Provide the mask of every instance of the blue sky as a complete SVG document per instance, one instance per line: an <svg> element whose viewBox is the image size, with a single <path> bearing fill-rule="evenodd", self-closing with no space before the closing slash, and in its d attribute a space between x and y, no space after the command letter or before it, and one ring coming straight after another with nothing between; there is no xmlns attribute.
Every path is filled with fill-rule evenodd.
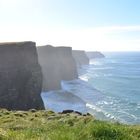
<svg viewBox="0 0 140 140"><path fill-rule="evenodd" d="M31 40L37 42L37 45L42 45L46 44L71 46L75 49L95 50L104 51L140 51L140 0L0 0L0 42L13 41L20 41Z"/></svg>

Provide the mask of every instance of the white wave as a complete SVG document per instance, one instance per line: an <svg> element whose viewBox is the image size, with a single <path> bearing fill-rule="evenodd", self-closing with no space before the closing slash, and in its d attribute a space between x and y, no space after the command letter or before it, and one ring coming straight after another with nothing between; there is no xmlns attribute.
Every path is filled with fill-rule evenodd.
<svg viewBox="0 0 140 140"><path fill-rule="evenodd" d="M100 101L96 104L101 105L112 105L113 104L113 100L112 102L103 101Z"/></svg>
<svg viewBox="0 0 140 140"><path fill-rule="evenodd" d="M102 110L96 106L91 105L94 104L95 104L99 101L103 100L103 96L101 92L96 89L92 87L86 82L79 79L80 80L66 81L62 81L62 86L63 90L66 90L81 98L85 103L86 101L86 105L87 109L89 112L90 113L95 116L95 117L104 119L108 117L104 117L106 116L102 114Z"/></svg>
<svg viewBox="0 0 140 140"><path fill-rule="evenodd" d="M134 115L122 110L122 109L118 112L122 113L120 114L125 116L125 118L130 118L132 121L132 119L137 120L138 118Z"/></svg>
<svg viewBox="0 0 140 140"><path fill-rule="evenodd" d="M78 80L68 81L62 81L61 83L62 89L73 93L75 95L81 98L86 102L96 102L102 99L103 97L102 93L96 89L94 88L86 82L80 79L76 79Z"/></svg>
<svg viewBox="0 0 140 140"><path fill-rule="evenodd" d="M112 74L103 74L104 77L108 77L113 76Z"/></svg>
<svg viewBox="0 0 140 140"><path fill-rule="evenodd" d="M137 109L140 109L140 106L137 106Z"/></svg>
<svg viewBox="0 0 140 140"><path fill-rule="evenodd" d="M107 105L109 104L109 103L105 101L102 102Z"/></svg>
<svg viewBox="0 0 140 140"><path fill-rule="evenodd" d="M101 112L101 109L95 106L88 103L86 103L86 106L92 109L98 111L96 112Z"/></svg>
<svg viewBox="0 0 140 140"><path fill-rule="evenodd" d="M82 75L78 77L80 78L80 79L87 82L89 79L90 78L86 75Z"/></svg>
<svg viewBox="0 0 140 140"><path fill-rule="evenodd" d="M92 104L87 103L86 105L88 109L89 107L92 111L91 110L91 114L93 110L93 115L99 119L104 120L118 121L120 121L119 119L107 112L102 109L101 109L98 107ZM123 121L121 121L121 122L122 122Z"/></svg>
<svg viewBox="0 0 140 140"><path fill-rule="evenodd" d="M89 64L92 65L100 66L104 64L98 61L92 60L90 60Z"/></svg>
<svg viewBox="0 0 140 140"><path fill-rule="evenodd" d="M95 67L90 68L93 70L97 70L95 69L99 70L103 70L110 69L114 69L114 67L97 67L99 68Z"/></svg>

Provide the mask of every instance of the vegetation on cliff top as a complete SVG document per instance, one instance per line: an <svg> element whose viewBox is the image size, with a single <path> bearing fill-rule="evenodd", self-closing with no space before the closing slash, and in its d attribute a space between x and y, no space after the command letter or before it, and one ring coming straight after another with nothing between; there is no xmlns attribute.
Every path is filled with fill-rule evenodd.
<svg viewBox="0 0 140 140"><path fill-rule="evenodd" d="M26 111L8 111L4 109L0 109L0 140L139 140L140 138L140 126L138 125L133 126L131 125L126 125L117 123L113 123L95 120L92 116L88 115L80 115L76 113L71 113L63 114L55 113L51 111L38 111L34 110Z"/></svg>

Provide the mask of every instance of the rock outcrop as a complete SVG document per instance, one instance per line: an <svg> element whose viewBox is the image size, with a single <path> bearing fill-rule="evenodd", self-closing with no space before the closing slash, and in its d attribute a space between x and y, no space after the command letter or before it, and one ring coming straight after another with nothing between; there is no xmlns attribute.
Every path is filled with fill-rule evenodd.
<svg viewBox="0 0 140 140"><path fill-rule="evenodd" d="M92 51L90 52L86 52L86 56L87 55L89 59L100 58L104 58L105 56L100 52L96 51Z"/></svg>
<svg viewBox="0 0 140 140"><path fill-rule="evenodd" d="M79 50L74 50L73 49L72 54L75 60L77 65L79 66L84 65L88 65L89 63L89 58L87 56L85 51Z"/></svg>
<svg viewBox="0 0 140 140"><path fill-rule="evenodd" d="M38 54L39 58L39 62L42 68L43 76L43 89L41 90L45 91L56 90L61 89L61 80L72 80L78 78L78 76L75 61L73 57L72 56L72 48L70 47L54 47L50 45L45 45L47 46L43 46L37 47Z"/></svg>
<svg viewBox="0 0 140 140"><path fill-rule="evenodd" d="M41 68L39 64L38 63L38 58L36 49L35 44L34 42L23 42L15 43L1 43L0 46L0 107L2 108L6 108L10 110L27 110L32 108L39 109L43 109L44 107L43 102L40 95L41 91L42 83L42 77Z"/></svg>

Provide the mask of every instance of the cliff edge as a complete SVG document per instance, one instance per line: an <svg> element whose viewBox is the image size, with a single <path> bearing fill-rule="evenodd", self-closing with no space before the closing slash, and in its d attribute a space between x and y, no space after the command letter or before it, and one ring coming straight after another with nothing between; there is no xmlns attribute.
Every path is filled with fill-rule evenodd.
<svg viewBox="0 0 140 140"><path fill-rule="evenodd" d="M1 43L0 46L0 107L2 108L6 108L10 110L27 110L32 108L39 109L43 109L44 107L43 102L40 95L41 91L42 83L42 77L41 68L39 64L38 63L38 58L36 49L35 44L34 42L14 42L10 43Z"/></svg>
<svg viewBox="0 0 140 140"><path fill-rule="evenodd" d="M89 63L89 58L87 56L85 51L81 50L74 50L73 49L72 54L75 60L77 65L79 66L84 65L88 65Z"/></svg>
<svg viewBox="0 0 140 140"><path fill-rule="evenodd" d="M86 56L87 55L89 59L100 58L104 58L105 57L104 54L100 53L102 52L94 51L90 51L92 52L86 52Z"/></svg>

